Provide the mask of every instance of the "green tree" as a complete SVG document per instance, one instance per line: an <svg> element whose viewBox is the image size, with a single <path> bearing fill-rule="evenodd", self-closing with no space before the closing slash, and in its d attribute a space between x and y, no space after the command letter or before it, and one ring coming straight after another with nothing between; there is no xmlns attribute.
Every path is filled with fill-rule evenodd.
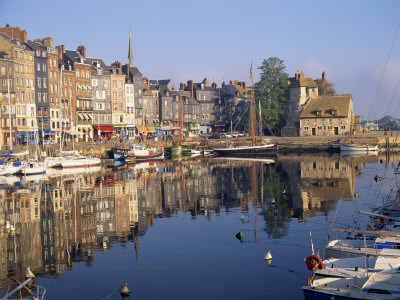
<svg viewBox="0 0 400 300"><path fill-rule="evenodd" d="M275 134L279 134L281 128L285 125L286 121L285 117L287 108L288 98L288 86L286 68L284 61L276 57L271 57L266 60L264 59L261 66L257 68L261 70L260 81L255 84L257 88L255 93L256 107L258 107L258 103L260 100L263 119L266 124L264 124L263 128L268 128Z"/></svg>

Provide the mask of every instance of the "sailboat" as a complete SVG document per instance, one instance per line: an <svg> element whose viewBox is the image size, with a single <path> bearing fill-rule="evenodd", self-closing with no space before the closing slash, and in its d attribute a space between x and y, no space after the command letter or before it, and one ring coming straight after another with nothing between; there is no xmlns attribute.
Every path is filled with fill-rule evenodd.
<svg viewBox="0 0 400 300"><path fill-rule="evenodd" d="M247 157L251 156L254 157L258 157L276 155L277 149L275 144L267 144L256 146L255 137L255 106L254 91L253 76L252 67L251 69L252 90L251 97L251 109L250 116L252 132L252 146L248 146L225 148L221 148L213 149L213 152L221 156L234 156Z"/></svg>
<svg viewBox="0 0 400 300"><path fill-rule="evenodd" d="M182 94L181 90L179 96L180 101L179 118L180 129L179 132L179 145L177 146L172 146L171 150L171 154L172 158L176 158L187 157L191 156L191 149L182 145L183 143L182 130L183 132L183 105Z"/></svg>
<svg viewBox="0 0 400 300"><path fill-rule="evenodd" d="M351 119L350 126L350 143L340 143L340 150L343 151L362 152L373 152L378 150L378 146L376 145L369 145L367 144L363 145L354 143L353 138L352 120Z"/></svg>

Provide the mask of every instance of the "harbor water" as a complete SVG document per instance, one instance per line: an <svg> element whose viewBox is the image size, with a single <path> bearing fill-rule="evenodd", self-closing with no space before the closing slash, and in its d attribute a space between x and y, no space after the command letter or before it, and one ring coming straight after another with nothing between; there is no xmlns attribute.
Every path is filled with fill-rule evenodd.
<svg viewBox="0 0 400 300"><path fill-rule="evenodd" d="M52 174L27 178L11 177L0 178L0 289L4 292L12 283L8 274L22 283L28 266L35 275L37 284L46 289L46 299L121 299L119 289L125 281L131 291L131 299L303 299L302 287L309 273L304 259L311 254L310 231L315 251L322 257L330 227L343 228L366 228L370 218L353 210L371 211L397 192L396 170L399 159L376 156L352 156L342 157L338 154L326 155L281 156L275 159L249 160L202 157L181 161L146 162L125 167L105 168L93 168L89 170L56 171ZM270 262L263 258L270 249L272 257ZM336 238L336 233L330 232L331 238Z"/></svg>

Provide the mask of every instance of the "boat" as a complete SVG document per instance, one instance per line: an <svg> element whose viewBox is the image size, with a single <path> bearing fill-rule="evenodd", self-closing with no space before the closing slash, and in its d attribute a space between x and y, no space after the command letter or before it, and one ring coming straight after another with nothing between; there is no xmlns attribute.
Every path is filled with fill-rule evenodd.
<svg viewBox="0 0 400 300"><path fill-rule="evenodd" d="M373 152L378 150L378 146L376 145L363 145L351 143L349 144L341 143L340 146L340 150L343 151L362 152Z"/></svg>
<svg viewBox="0 0 400 300"><path fill-rule="evenodd" d="M37 175L46 173L47 168L47 164L44 162L29 161L23 166L22 167L19 171L22 175Z"/></svg>
<svg viewBox="0 0 400 300"><path fill-rule="evenodd" d="M81 156L77 156L75 157L66 157L61 159L61 164L62 168L88 168L94 166L98 166L102 163L100 158L92 157Z"/></svg>
<svg viewBox="0 0 400 300"><path fill-rule="evenodd" d="M132 145L123 158L129 160L141 161L145 160L146 161L154 159L163 159L164 157L164 150L159 150L156 148L148 148L140 144L134 144L136 145Z"/></svg>
<svg viewBox="0 0 400 300"><path fill-rule="evenodd" d="M221 148L213 149L213 151L216 155L223 156L249 157L276 156L277 152L277 148L275 144L270 144L256 145L255 134L255 106L254 93L253 74L251 70L252 87L251 100L250 109L251 107L250 118L251 122L252 142L252 146L246 146L226 148ZM260 123L261 121L261 113L260 115Z"/></svg>
<svg viewBox="0 0 400 300"><path fill-rule="evenodd" d="M377 272L368 272L361 276L357 276L353 274L353 276L319 276L312 279L309 277L307 286L302 287L305 299L309 300L320 299L325 300L337 299L335 300L354 299L368 299L372 300L379 299L399 299L400 289L400 278L399 263L390 268Z"/></svg>
<svg viewBox="0 0 400 300"><path fill-rule="evenodd" d="M19 173L23 166L26 162L24 161L16 160L18 161L10 161L5 164L1 165L0 166L0 176L4 176L13 175Z"/></svg>
<svg viewBox="0 0 400 300"><path fill-rule="evenodd" d="M221 148L213 149L213 151L216 155L223 156L250 157L248 156L257 157L276 155L277 151L276 145L272 144L265 144L267 145L257 146L249 146L239 147L225 148Z"/></svg>
<svg viewBox="0 0 400 300"><path fill-rule="evenodd" d="M123 160L130 148L130 146L128 145L115 145L115 146L111 148L112 158L114 158L116 160Z"/></svg>

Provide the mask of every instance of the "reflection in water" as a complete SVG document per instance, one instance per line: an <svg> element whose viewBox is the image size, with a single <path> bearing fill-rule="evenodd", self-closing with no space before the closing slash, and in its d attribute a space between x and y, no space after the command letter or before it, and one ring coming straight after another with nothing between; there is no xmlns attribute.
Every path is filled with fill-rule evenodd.
<svg viewBox="0 0 400 300"><path fill-rule="evenodd" d="M281 238L287 235L292 218L297 218L300 223L320 212L328 216L335 199L353 199L355 177L361 172L362 162L348 158L316 156L280 157L276 163L233 160L208 160L186 161L177 163L163 162L139 164L125 170L113 171L104 169L99 172L55 176L39 182L25 182L22 187L12 188L5 183L0 191L0 285L4 287L10 284L7 274L12 274L19 280L23 279L28 266L39 276L59 277L77 262L83 262L90 266L94 263L94 251L107 251L116 242L123 246L129 241L133 241L135 245L137 268L140 260L139 240L154 223L154 218L167 218L182 212L194 219L201 215L210 218L221 213L239 209L245 215L251 208L265 220L264 230L270 238ZM6 230L7 222L15 227L15 231ZM254 228L256 242L258 229Z"/></svg>

